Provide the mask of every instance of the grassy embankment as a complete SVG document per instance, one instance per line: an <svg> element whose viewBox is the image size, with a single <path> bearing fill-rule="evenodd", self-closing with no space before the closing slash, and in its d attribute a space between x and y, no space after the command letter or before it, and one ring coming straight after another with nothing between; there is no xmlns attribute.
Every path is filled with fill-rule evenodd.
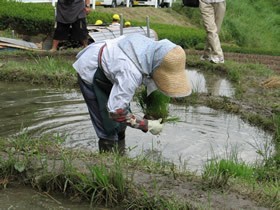
<svg viewBox="0 0 280 210"><path fill-rule="evenodd" d="M51 137L44 141L27 136L8 140L8 146L6 138L1 141L1 150L5 152L1 159L1 185L5 187L16 177L26 178L26 182L42 189L58 190L69 194L76 193L83 198L90 200L92 204L104 202L110 206L120 204L127 207L132 206L136 209L142 206L152 209L166 208L171 209L186 209L194 205L189 203L181 203L173 199L166 199L155 192L147 192L133 185L133 174L140 168L151 173L155 171L171 175L173 178L187 174L176 171L171 164L150 163L145 160L129 160L116 156L110 156L105 158L113 158L114 167L103 167L107 160L101 161L97 164L87 163L87 156L81 157L74 151L68 151L60 148L59 144L49 144ZM188 104L206 104L212 108L221 109L238 114L246 120L256 125L273 132L276 152L272 158L266 158L265 151L258 151L263 154L264 160L261 164L249 165L237 159L236 154L232 154L228 160L214 160L205 166L204 172L200 178L187 175L187 179L199 179L202 187L207 185L207 189L235 190L247 195L265 205L276 208L280 206L279 199L280 125L279 88L265 88L260 84L267 79L279 75L266 67L258 64L241 64L229 60L223 65L214 65L200 62L196 56L190 56L187 64L198 67L203 71L211 71L216 74L226 75L236 88L236 94L234 99L226 98L216 98L195 93L181 102ZM223 48L227 51L262 53L279 55L279 28L274 27L275 21L280 17L276 15L277 7L272 7L277 1L266 2L256 1L253 7L248 7L250 1L228 1L228 10L222 33ZM76 85L75 73L71 67L76 51L60 52L60 59L55 55L47 53L19 52L0 53L1 61L4 65L0 69L0 79L10 81L23 81L56 86L72 87ZM157 31L160 38L168 38L186 48L201 48L204 36L198 10L185 8L179 11L178 5L174 5L174 9L188 16L191 22L191 27L177 25L173 26L157 23L152 21L151 27ZM71 160L80 158L88 166L86 172L79 169ZM97 13L90 15L89 20L110 18L111 13ZM34 172L29 178L26 174L37 167L30 162L35 159L39 160L42 164L42 169ZM57 163L51 160L47 160L46 156L51 157L51 155L61 160L61 171L53 170ZM143 24L140 20L129 18L135 24ZM26 60L6 59L16 56ZM169 9L165 9L166 13L176 14ZM47 25L53 19L48 15L47 21ZM62 59L65 54L72 59ZM88 158L94 156L99 154L90 154ZM0 10L0 18L4 12ZM125 168L126 173L120 173ZM16 17L17 22L22 19ZM50 164L43 164L45 160ZM183 17L178 14L178 19ZM131 171L126 169L131 167ZM31 28L30 24L26 27ZM264 26L267 30L263 31ZM48 14L52 14L52 10ZM270 14L267 18L266 14ZM249 106L249 110L245 108Z"/></svg>

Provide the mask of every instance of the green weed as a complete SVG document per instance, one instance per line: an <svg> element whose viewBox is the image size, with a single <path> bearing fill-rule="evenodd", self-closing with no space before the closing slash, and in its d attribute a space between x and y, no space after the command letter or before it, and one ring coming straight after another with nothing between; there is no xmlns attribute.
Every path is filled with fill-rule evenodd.
<svg viewBox="0 0 280 210"><path fill-rule="evenodd" d="M253 168L238 158L238 152L235 148L231 148L229 153L226 158L220 158L216 156L213 151L213 158L207 162L204 166L204 169L202 174L202 178L207 184L210 188L223 188L227 186L231 178L237 178L235 177L241 178L245 180L251 181L254 176L254 172Z"/></svg>

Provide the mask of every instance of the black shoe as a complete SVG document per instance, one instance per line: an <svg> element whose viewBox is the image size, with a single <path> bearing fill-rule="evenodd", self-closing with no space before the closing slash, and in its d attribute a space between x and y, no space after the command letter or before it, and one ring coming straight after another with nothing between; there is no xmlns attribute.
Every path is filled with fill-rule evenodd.
<svg viewBox="0 0 280 210"><path fill-rule="evenodd" d="M117 153L121 155L124 155L125 151L125 141L124 139L117 141L110 140L104 139L99 139L98 146L99 144L99 151L100 153L109 152L113 152Z"/></svg>

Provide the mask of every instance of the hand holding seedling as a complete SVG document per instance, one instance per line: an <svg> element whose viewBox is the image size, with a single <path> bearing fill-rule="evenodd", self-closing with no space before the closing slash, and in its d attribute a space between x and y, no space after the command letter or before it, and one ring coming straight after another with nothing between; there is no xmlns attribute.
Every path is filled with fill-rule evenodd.
<svg viewBox="0 0 280 210"><path fill-rule="evenodd" d="M148 120L148 131L154 135L157 135L162 131L163 127L162 120L161 118L157 120Z"/></svg>

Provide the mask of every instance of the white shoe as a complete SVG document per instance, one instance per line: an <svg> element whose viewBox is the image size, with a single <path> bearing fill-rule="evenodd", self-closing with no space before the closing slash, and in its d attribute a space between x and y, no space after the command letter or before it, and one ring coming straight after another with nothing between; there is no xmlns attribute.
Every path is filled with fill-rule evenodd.
<svg viewBox="0 0 280 210"><path fill-rule="evenodd" d="M217 64L223 64L224 62L224 58L220 57L212 57L210 60L210 62Z"/></svg>
<svg viewBox="0 0 280 210"><path fill-rule="evenodd" d="M202 55L200 58L201 61L210 61L210 57L207 55Z"/></svg>

